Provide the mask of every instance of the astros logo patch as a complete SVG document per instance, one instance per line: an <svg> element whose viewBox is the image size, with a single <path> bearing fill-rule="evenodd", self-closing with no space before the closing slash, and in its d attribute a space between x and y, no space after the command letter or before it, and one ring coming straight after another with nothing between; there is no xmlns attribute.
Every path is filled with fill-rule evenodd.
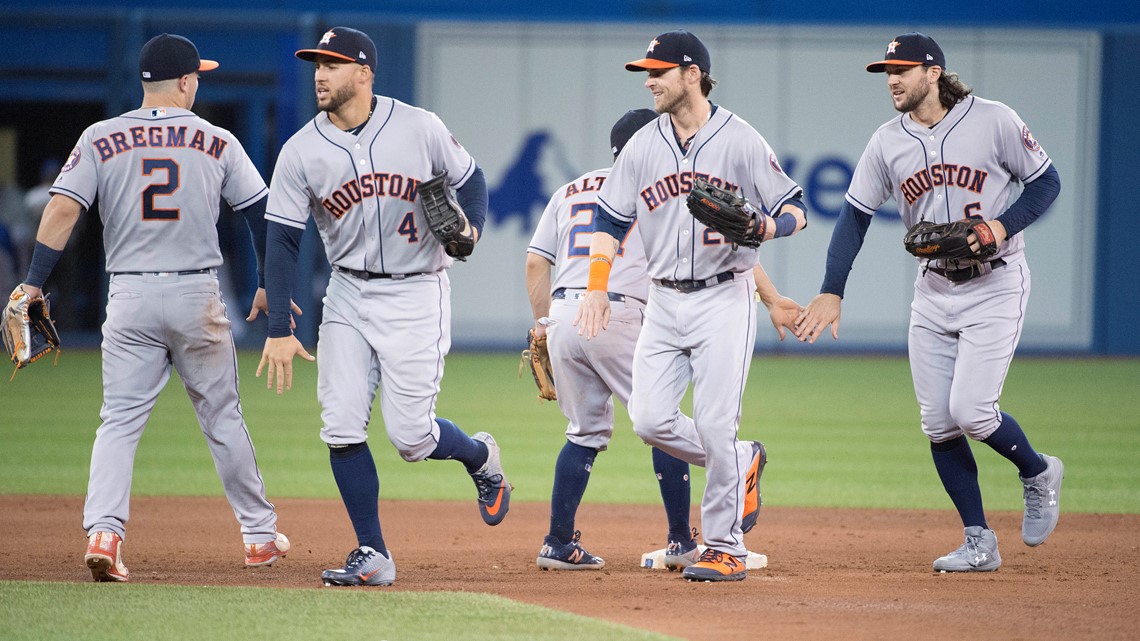
<svg viewBox="0 0 1140 641"><path fill-rule="evenodd" d="M320 40L319 45L325 45L330 44L332 38L336 37L336 34L332 30L328 30L330 31L325 32Z"/></svg>
<svg viewBox="0 0 1140 641"><path fill-rule="evenodd" d="M660 44L658 40L654 39L649 45L647 50L647 54L652 53L656 45Z"/></svg>
<svg viewBox="0 0 1140 641"><path fill-rule="evenodd" d="M79 146L77 145L70 154L67 161L60 171L67 172L77 166L81 158L81 152Z"/></svg>
<svg viewBox="0 0 1140 641"><path fill-rule="evenodd" d="M896 41L893 41L888 44L887 55L896 53L896 48L900 43Z"/></svg>
<svg viewBox="0 0 1140 641"><path fill-rule="evenodd" d="M770 164L773 169L777 172L783 174L784 172L779 164L777 159L774 154L770 154L769 159Z"/></svg>
<svg viewBox="0 0 1140 641"><path fill-rule="evenodd" d="M1040 145L1030 132L1027 126L1023 125L1021 133L1022 142L1028 150L1035 152L1040 150Z"/></svg>

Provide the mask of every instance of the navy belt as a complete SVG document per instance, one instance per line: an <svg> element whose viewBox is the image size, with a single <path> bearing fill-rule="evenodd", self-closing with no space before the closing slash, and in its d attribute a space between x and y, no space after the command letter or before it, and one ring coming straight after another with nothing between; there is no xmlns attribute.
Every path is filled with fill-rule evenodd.
<svg viewBox="0 0 1140 641"><path fill-rule="evenodd" d="M952 282L958 283L965 282L989 273L993 270L1004 266L1008 263L1001 258L983 263L979 263L965 268L950 270L935 268L929 268L930 271L946 278Z"/></svg>
<svg viewBox="0 0 1140 641"><path fill-rule="evenodd" d="M586 291L571 293L568 297L567 292L567 288L558 288L552 292L552 299L564 299L568 298L579 299L584 298ZM624 295L612 292L607 292L607 296L610 301L617 302L624 302L626 298Z"/></svg>
<svg viewBox="0 0 1140 641"><path fill-rule="evenodd" d="M670 288L683 293L688 293L701 290L705 288L714 286L734 279L735 273L731 271L726 271L708 279L702 280L692 280L674 281L658 279L653 279L653 283L659 286Z"/></svg>
<svg viewBox="0 0 1140 641"><path fill-rule="evenodd" d="M143 275L163 277L167 277L175 275L180 276L206 274L213 272L214 268L204 268L204 269L181 271L149 271L145 272L139 271L129 271L111 272L111 275Z"/></svg>
<svg viewBox="0 0 1140 641"><path fill-rule="evenodd" d="M399 274L381 273L350 269L339 266L333 266L336 271L350 275L363 280L382 279L389 279L400 280L425 274L425 272L419 272Z"/></svg>

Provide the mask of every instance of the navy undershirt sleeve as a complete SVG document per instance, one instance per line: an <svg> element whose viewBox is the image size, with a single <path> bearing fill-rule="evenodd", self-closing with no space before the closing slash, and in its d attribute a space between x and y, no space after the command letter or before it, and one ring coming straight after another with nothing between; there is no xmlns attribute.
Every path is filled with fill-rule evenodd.
<svg viewBox="0 0 1140 641"><path fill-rule="evenodd" d="M774 219L776 224L774 238L781 238L791 235L795 231L797 222L795 216L790 213L786 212L781 214L778 212ZM782 204L790 204L802 210L805 215L805 229L807 209L800 198L790 198Z"/></svg>
<svg viewBox="0 0 1140 641"><path fill-rule="evenodd" d="M824 281L820 291L843 297L847 279L856 256L860 250L871 222L872 216L857 209L846 200L840 213L829 244Z"/></svg>
<svg viewBox="0 0 1140 641"><path fill-rule="evenodd" d="M279 338L291 335L290 322L290 311L291 294L294 284L300 243L305 230L270 221L267 224L265 270L266 290L269 309L268 337Z"/></svg>
<svg viewBox="0 0 1140 641"><path fill-rule="evenodd" d="M1033 181L1025 185L1023 191L1016 201L1002 214L995 219L1003 224L1007 233L1007 237L1011 237L1023 230L1040 217L1048 208L1059 194L1060 188L1059 174L1052 164L1046 171Z"/></svg>
<svg viewBox="0 0 1140 641"><path fill-rule="evenodd" d="M62 255L62 250L56 250L36 240L27 275L24 282L30 286L42 288L58 261Z"/></svg>
<svg viewBox="0 0 1140 641"><path fill-rule="evenodd" d="M481 168L477 164L472 174L464 184L456 193L456 197L471 227L476 230L481 238L488 208L488 194L485 177Z"/></svg>
<svg viewBox="0 0 1140 641"><path fill-rule="evenodd" d="M629 230L632 225L632 221L628 222L623 222L617 219L602 206L599 206L597 215L594 220L595 230L606 233L619 240L624 239Z"/></svg>
<svg viewBox="0 0 1140 641"><path fill-rule="evenodd" d="M250 232L256 258L258 284L259 288L265 288L265 253L267 224L265 218L266 205L269 194L251 205L239 210L245 220Z"/></svg>

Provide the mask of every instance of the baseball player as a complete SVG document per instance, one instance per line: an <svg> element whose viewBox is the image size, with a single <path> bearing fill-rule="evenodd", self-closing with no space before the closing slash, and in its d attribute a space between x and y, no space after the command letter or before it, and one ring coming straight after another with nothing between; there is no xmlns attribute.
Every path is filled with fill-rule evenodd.
<svg viewBox="0 0 1140 641"><path fill-rule="evenodd" d="M268 501L240 404L235 351L216 271L222 262L216 227L221 199L243 214L250 227L260 266L265 242L266 185L235 136L192 113L201 72L218 68L218 62L200 59L196 46L182 36L163 34L150 39L141 50L139 65L144 97L140 108L87 127L51 189L52 197L44 211L26 282L20 286L33 298L39 296L78 218L98 197L110 283L102 343L103 404L92 452L83 526L89 536L85 560L96 581L128 581L129 573L121 559L135 452L157 396L168 381L172 367L178 371L194 407L228 500L242 529L246 566L270 565L289 550L288 538L276 531L276 512ZM259 288L249 319L265 306L265 293Z"/></svg>
<svg viewBox="0 0 1140 641"><path fill-rule="evenodd" d="M501 467L499 445L484 431L470 437L449 420L435 417L435 404L450 343L450 287L446 270L452 263L416 205L416 185L446 171L476 240L486 217L487 193L482 171L435 114L372 92L377 50L369 35L351 28L337 27L325 32L316 48L297 51L296 57L314 64L318 115L287 141L281 152L272 179L268 207L267 289L269 304L269 334L257 376L268 367L267 384L281 393L292 386L292 356L313 360L290 331L288 303L301 235L308 219L313 217L333 269L324 300L324 314L319 332L318 398L322 407L322 439L329 447L331 468L359 542L342 567L322 572L325 585L392 585L397 569L382 536L378 510L379 479L367 439L373 403L379 388L386 435L405 460L454 459L461 461L477 486L479 511L487 525L498 525L508 513L511 488Z"/></svg>
<svg viewBox="0 0 1140 641"><path fill-rule="evenodd" d="M945 54L933 39L917 32L896 36L888 45L884 59L867 65L868 72L885 73L892 102L899 114L874 132L857 166L830 243L822 291L797 319L797 337L814 343L829 324L837 339L841 304L847 278L874 212L893 196L908 228L921 221L944 223L969 217L985 219L1000 249L995 259L954 262L921 259L912 305L908 341L913 384L920 409L922 430L929 439L935 468L965 527L965 542L960 548L933 561L935 571L994 571L1001 566L996 534L989 528L983 511L976 464L966 437L982 441L1017 466L1024 488L1023 542L1031 546L1042 544L1057 525L1064 468L1060 459L1035 452L1015 418L999 409L998 401L1022 328L1031 284L1021 231L1044 213L1060 191L1059 177L1049 158L1019 116L1005 104L976 97L946 66Z"/></svg>
<svg viewBox="0 0 1140 641"><path fill-rule="evenodd" d="M615 259L609 296L613 309L613 321L606 333L592 341L585 341L571 325L587 286L589 241L597 211L597 195L610 171L609 167L592 171L559 188L549 201L527 250L526 277L537 337L547 335L552 367L559 392L558 405L569 421L566 440L556 463L552 495L550 527L535 563L542 569L601 569L606 563L581 547L574 517L587 485L596 455L607 448L613 429L613 396L628 407L632 383L633 350L641 328L648 286L645 257L639 234L630 228ZM699 554L689 525L690 489L688 464L655 448L651 456L665 506L668 526L665 566L674 570L690 566ZM652 109L627 111L614 125L609 136L615 159L634 132L658 117Z"/></svg>
<svg viewBox="0 0 1140 641"><path fill-rule="evenodd" d="M760 504L759 479L767 458L762 443L737 440L742 395L754 345L756 325L752 268L758 264L758 251L725 243L723 237L697 222L687 210L686 197L696 176L741 193L776 219L768 227L767 238L790 235L807 224L799 186L781 171L777 158L763 137L742 119L706 98L713 86L708 49L694 34L675 30L652 39L644 58L625 64L628 71L647 71L646 87L653 95L655 109L661 116L631 137L598 195L599 211L591 243L587 291L574 323L588 340L615 323L608 295L611 268L620 243L636 220L643 240L651 282L642 330L635 349L630 407L634 431L648 443L688 463L706 467L707 484L701 507L706 550L682 574L688 580L733 581L746 578L743 534L755 524ZM691 378L694 384L692 419L682 414L679 405Z"/></svg>

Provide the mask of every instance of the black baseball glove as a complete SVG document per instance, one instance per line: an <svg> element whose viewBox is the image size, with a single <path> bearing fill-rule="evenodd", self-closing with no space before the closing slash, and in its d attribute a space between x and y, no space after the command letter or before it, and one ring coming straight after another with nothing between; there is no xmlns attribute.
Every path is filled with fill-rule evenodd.
<svg viewBox="0 0 1140 641"><path fill-rule="evenodd" d="M702 178L694 178L692 189L687 198L687 205L693 217L706 226L721 234L732 244L755 248L763 241L771 217L758 210L742 196L715 186Z"/></svg>
<svg viewBox="0 0 1140 641"><path fill-rule="evenodd" d="M997 254L999 248L992 230L984 219L977 218L968 218L948 223L935 223L928 221L920 221L910 228L904 238L904 246L909 253L921 258L951 260L986 260ZM971 247L971 234L975 239L976 250Z"/></svg>
<svg viewBox="0 0 1140 641"><path fill-rule="evenodd" d="M471 255L475 245L474 232L470 229L464 214L447 179L448 174L445 169L442 174L421 183L417 186L418 201L431 232L444 247L446 254L458 260L465 261L467 256ZM468 228L467 233L463 232L464 228Z"/></svg>
<svg viewBox="0 0 1140 641"><path fill-rule="evenodd" d="M0 334L2 334L4 345L17 369L22 368L54 350L58 351L60 347L60 339L50 315L50 309L47 299L43 297L33 299L19 287L11 293L9 301L0 316Z"/></svg>

